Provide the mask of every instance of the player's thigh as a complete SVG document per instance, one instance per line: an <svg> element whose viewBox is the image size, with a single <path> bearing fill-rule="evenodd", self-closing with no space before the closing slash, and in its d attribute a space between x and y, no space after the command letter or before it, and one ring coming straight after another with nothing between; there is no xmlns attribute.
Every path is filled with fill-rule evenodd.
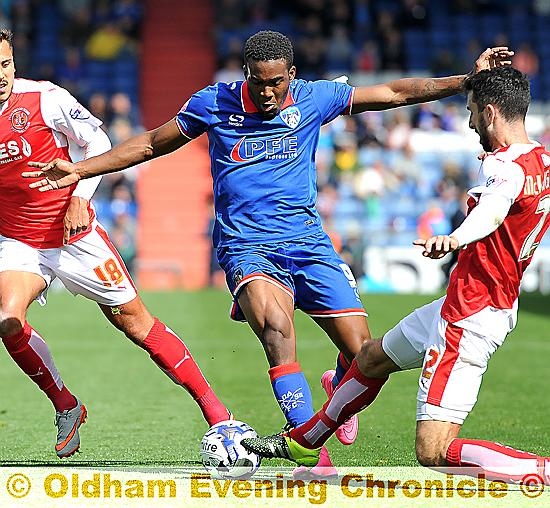
<svg viewBox="0 0 550 508"><path fill-rule="evenodd" d="M387 356L402 370L407 370L422 367L427 350L430 346L433 340L433 329L439 319L441 306L443 302L443 297L428 304L416 309L404 318L395 326L384 334L381 345Z"/></svg>
<svg viewBox="0 0 550 508"><path fill-rule="evenodd" d="M246 320L259 337L263 329L268 326L276 326L288 329L293 320L294 300L294 288L293 281L289 272L281 268L280 257L276 245L232 246L218 249L218 257L220 265L226 274L226 281L234 300L231 317L236 320Z"/></svg>
<svg viewBox="0 0 550 508"><path fill-rule="evenodd" d="M47 287L53 276L50 270L41 263L39 251L19 241L0 236L0 318L4 321L12 318L21 323L25 320L27 307L36 299L45 304L45 295ZM4 327L3 334L9 334L12 327L9 323L4 323Z"/></svg>
<svg viewBox="0 0 550 508"><path fill-rule="evenodd" d="M313 318L329 318L351 316L360 316L364 319L367 315L362 303L354 276L350 268L336 253L327 235L323 233L291 242L292 246L288 254L292 262L292 276L294 281L296 306ZM360 327L362 334L366 334L366 321L354 320L353 324L361 323ZM349 330L348 325L344 324L338 326ZM337 333L338 329L333 332Z"/></svg>
<svg viewBox="0 0 550 508"><path fill-rule="evenodd" d="M113 307L123 305L135 299L137 292L133 281L119 254L103 229L95 225L91 233L76 242L59 249L51 249L42 251L46 258L47 264L70 292L76 295L81 295L102 305Z"/></svg>
<svg viewBox="0 0 550 508"><path fill-rule="evenodd" d="M462 424L476 403L483 376L486 371L489 359L503 342L507 332L508 312L488 308L457 323L448 323L441 316L433 326L430 335L432 339L426 350L419 385L417 408L417 420L425 421L436 420ZM495 335L494 330L501 330Z"/></svg>

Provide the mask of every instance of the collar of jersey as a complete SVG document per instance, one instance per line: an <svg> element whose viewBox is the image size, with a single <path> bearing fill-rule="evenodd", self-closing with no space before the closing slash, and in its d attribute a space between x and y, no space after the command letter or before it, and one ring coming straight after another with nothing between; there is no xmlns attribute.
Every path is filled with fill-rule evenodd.
<svg viewBox="0 0 550 508"><path fill-rule="evenodd" d="M258 113L259 111L253 102L250 96L249 89L247 81L243 81L241 89L241 99L243 111L247 113ZM294 104L294 101L290 89L289 90L286 97L281 109L282 110Z"/></svg>

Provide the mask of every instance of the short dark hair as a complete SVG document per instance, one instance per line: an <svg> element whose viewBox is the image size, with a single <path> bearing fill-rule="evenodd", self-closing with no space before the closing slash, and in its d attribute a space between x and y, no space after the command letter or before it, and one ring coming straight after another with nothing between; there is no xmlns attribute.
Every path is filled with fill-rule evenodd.
<svg viewBox="0 0 550 508"><path fill-rule="evenodd" d="M245 62L256 61L264 61L284 59L289 69L293 64L293 48L290 39L280 32L272 31L260 31L248 38L244 47L244 58Z"/></svg>
<svg viewBox="0 0 550 508"><path fill-rule="evenodd" d="M511 121L520 119L524 121L531 100L529 82L526 75L511 66L495 67L489 70L483 70L465 79L464 88L466 92L472 92L472 101L477 105L480 110L484 108L489 104L497 106L500 112L505 119Z"/></svg>
<svg viewBox="0 0 550 508"><path fill-rule="evenodd" d="M12 47L13 49L13 32L6 28L2 28L4 29L0 29L0 42L5 40L6 41L7 41L11 49Z"/></svg>

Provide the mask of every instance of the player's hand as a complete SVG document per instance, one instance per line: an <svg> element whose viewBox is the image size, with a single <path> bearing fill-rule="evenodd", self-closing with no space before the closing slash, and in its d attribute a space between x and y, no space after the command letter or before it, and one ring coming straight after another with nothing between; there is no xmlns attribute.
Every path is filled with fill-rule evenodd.
<svg viewBox="0 0 550 508"><path fill-rule="evenodd" d="M506 46L499 46L497 47L487 48L478 58L475 63L472 72L474 74L482 70L490 69L498 67L512 64L511 57L515 54Z"/></svg>
<svg viewBox="0 0 550 508"><path fill-rule="evenodd" d="M447 254L459 248L458 240L455 237L446 235L439 235L437 236L432 236L426 240L420 239L413 241L413 245L421 246L424 249L421 255L434 259L439 259L443 257Z"/></svg>
<svg viewBox="0 0 550 508"><path fill-rule="evenodd" d="M73 195L70 200L68 208L64 218L64 235L63 242L66 246L70 242L71 238L87 230L90 220L88 209L88 200Z"/></svg>
<svg viewBox="0 0 550 508"><path fill-rule="evenodd" d="M40 169L39 171L33 171L23 172L22 176L26 178L41 178L30 184L29 188L37 188L41 192L63 188L78 182L80 180L80 176L77 172L74 164L62 159L58 158L48 163L34 162L29 162L28 165Z"/></svg>

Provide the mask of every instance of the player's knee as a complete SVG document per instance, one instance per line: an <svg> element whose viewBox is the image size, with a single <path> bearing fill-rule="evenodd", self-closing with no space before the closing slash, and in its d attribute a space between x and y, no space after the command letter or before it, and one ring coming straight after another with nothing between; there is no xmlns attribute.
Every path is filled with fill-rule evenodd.
<svg viewBox="0 0 550 508"><path fill-rule="evenodd" d="M366 340L363 344L359 353L357 354L356 359L360 371L369 377L384 377L390 374L392 370L389 363L389 359L382 348L380 340Z"/></svg>
<svg viewBox="0 0 550 508"><path fill-rule="evenodd" d="M292 323L288 316L281 310L277 310L272 312L266 317L263 329L263 338L268 341L288 338L291 334L292 330Z"/></svg>
<svg viewBox="0 0 550 508"><path fill-rule="evenodd" d="M0 310L0 337L3 338L10 337L21 331L25 322L25 313L18 308L7 305L3 304Z"/></svg>
<svg viewBox="0 0 550 508"><path fill-rule="evenodd" d="M416 445L416 456L418 461L422 466L429 467L440 467L446 465L446 450L441 447L438 443L429 442L422 440L417 440Z"/></svg>

